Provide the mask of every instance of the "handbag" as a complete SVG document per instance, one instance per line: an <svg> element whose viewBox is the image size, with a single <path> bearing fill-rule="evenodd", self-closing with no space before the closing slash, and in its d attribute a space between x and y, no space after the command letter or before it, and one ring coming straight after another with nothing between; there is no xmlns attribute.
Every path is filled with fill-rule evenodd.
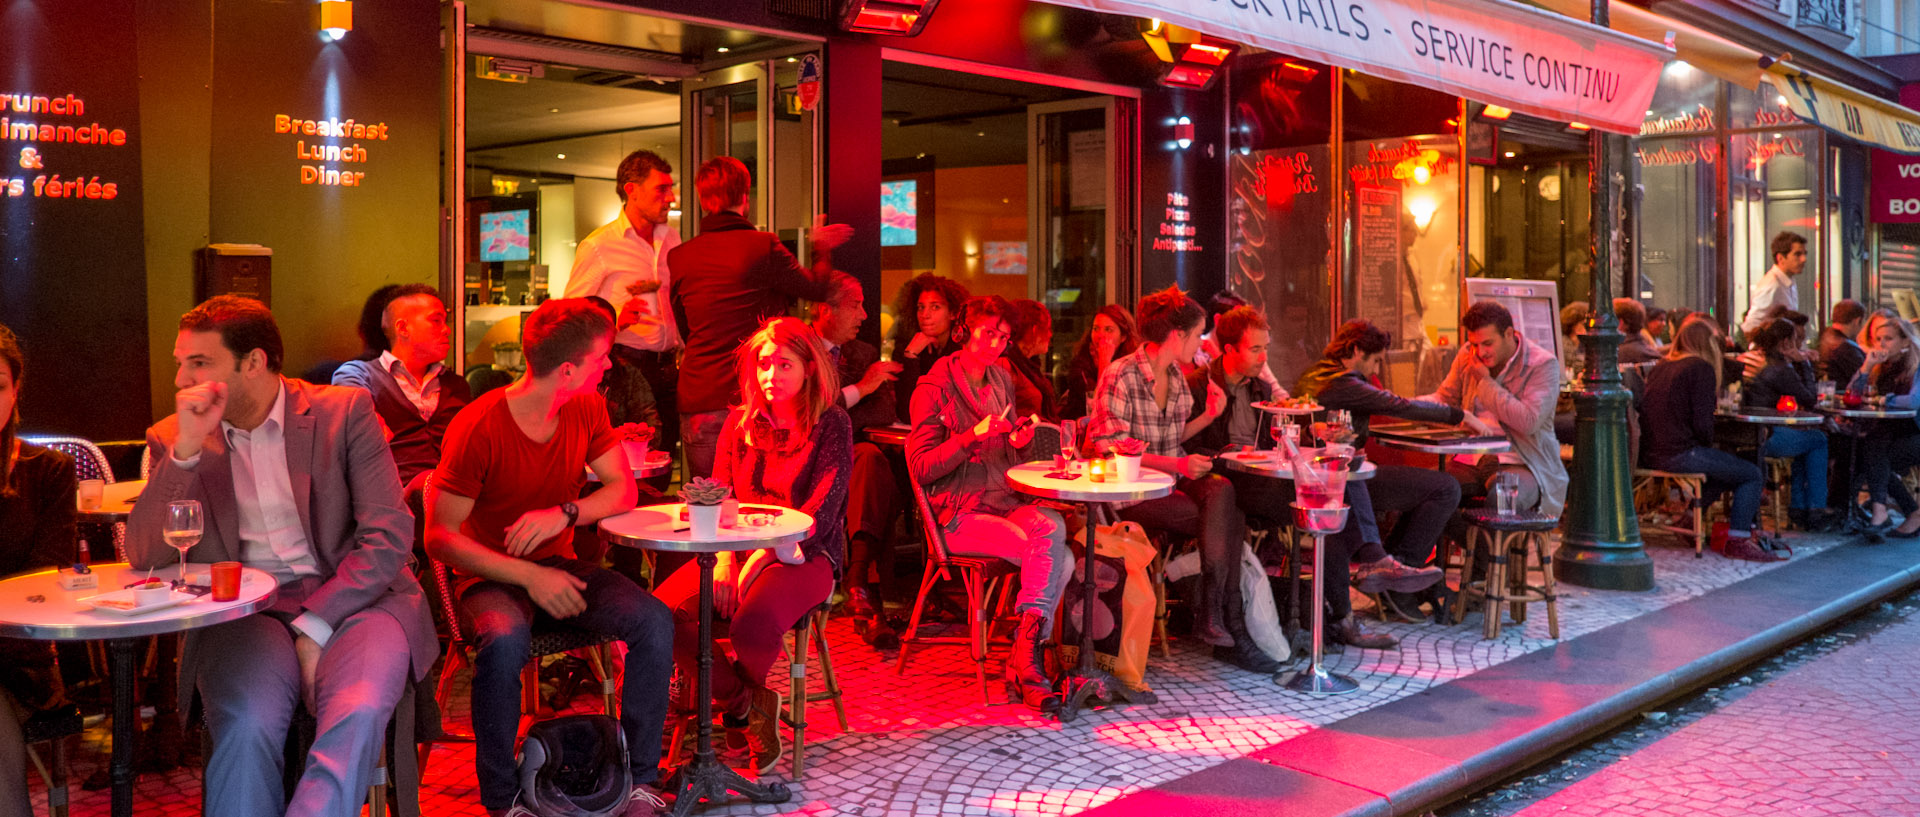
<svg viewBox="0 0 1920 817"><path fill-rule="evenodd" d="M1147 690L1144 675L1150 645L1157 598L1147 571L1157 553L1142 527L1132 521L1094 528L1095 592L1090 599L1084 599L1085 546L1077 541L1082 556L1075 561L1074 577L1066 589L1056 618L1061 666L1075 666L1079 658L1083 605L1092 604L1094 664L1110 673L1129 690Z"/></svg>

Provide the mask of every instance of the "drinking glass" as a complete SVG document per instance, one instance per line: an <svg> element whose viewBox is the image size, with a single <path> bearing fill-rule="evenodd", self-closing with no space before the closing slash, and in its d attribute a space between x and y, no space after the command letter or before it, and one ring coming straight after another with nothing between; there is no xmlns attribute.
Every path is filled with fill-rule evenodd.
<svg viewBox="0 0 1920 817"><path fill-rule="evenodd" d="M203 513L201 503L196 500L178 500L169 503L162 536L167 543L180 553L180 572L175 584L183 586L186 582L186 556L189 549L200 541L203 531Z"/></svg>
<svg viewBox="0 0 1920 817"><path fill-rule="evenodd" d="M1512 517L1518 514L1517 503L1519 484L1518 476L1512 473L1501 473L1496 477L1492 492L1494 502L1497 515L1501 517Z"/></svg>

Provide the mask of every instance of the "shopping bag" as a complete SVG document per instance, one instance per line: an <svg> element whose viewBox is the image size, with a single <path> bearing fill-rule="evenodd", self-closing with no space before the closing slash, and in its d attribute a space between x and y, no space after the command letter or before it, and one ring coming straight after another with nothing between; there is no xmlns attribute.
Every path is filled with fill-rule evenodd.
<svg viewBox="0 0 1920 817"><path fill-rule="evenodd" d="M1242 562L1239 579L1244 610L1246 629L1259 649L1278 662L1287 662L1290 658L1290 645L1280 625L1279 616L1270 581L1265 569L1251 548L1243 545Z"/></svg>
<svg viewBox="0 0 1920 817"><path fill-rule="evenodd" d="M1083 556L1076 560L1073 579L1066 589L1057 615L1059 656L1063 666L1072 667L1078 663L1083 604L1092 604L1092 628L1095 664L1110 673L1128 689L1145 690L1144 672L1150 647L1156 601L1147 570L1157 554L1143 529L1136 523L1124 522L1095 528L1095 589L1091 599L1083 599L1085 560L1083 544L1079 549Z"/></svg>

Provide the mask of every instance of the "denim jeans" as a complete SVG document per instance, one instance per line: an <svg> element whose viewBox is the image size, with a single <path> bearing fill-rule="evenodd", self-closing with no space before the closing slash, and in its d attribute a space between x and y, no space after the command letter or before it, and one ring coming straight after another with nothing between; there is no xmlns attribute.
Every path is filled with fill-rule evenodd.
<svg viewBox="0 0 1920 817"><path fill-rule="evenodd" d="M514 743L520 716L521 674L528 662L532 633L561 623L534 604L523 587L483 580L463 592L458 607L469 637L476 646L471 703L481 801L486 809L510 809L518 792ZM673 617L665 605L621 574L574 560L554 558L541 561L541 565L562 569L584 580L586 611L563 623L616 637L627 646L619 719L626 737L634 783L656 782L672 667Z"/></svg>
<svg viewBox="0 0 1920 817"><path fill-rule="evenodd" d="M1242 548L1246 538L1245 518L1237 504L1234 485L1220 474L1208 474L1199 479L1179 479L1172 494L1127 507L1118 513L1122 519L1136 522L1146 528L1199 538L1202 567L1202 584L1205 603L1225 610L1229 591L1237 591Z"/></svg>
<svg viewBox="0 0 1920 817"><path fill-rule="evenodd" d="M1773 430L1765 449L1765 456L1793 458L1790 505L1794 509L1807 509L1825 507L1828 491L1828 437L1822 429L1784 427Z"/></svg>
<svg viewBox="0 0 1920 817"><path fill-rule="evenodd" d="M728 410L680 415L680 425L684 437L683 444L687 461L689 479L693 477L710 478L714 469L719 437L728 415Z"/></svg>
<svg viewBox="0 0 1920 817"><path fill-rule="evenodd" d="M1750 531L1755 525L1760 506L1763 480L1759 467L1750 461L1721 450L1704 447L1696 447L1678 455L1660 460L1651 460L1652 464L1662 470L1685 473L1700 473L1706 476L1704 503L1712 501L1722 492L1731 490L1733 494L1729 528L1734 531Z"/></svg>
<svg viewBox="0 0 1920 817"><path fill-rule="evenodd" d="M1028 503L1003 516L981 513L959 514L954 527L945 537L948 549L956 555L994 557L1019 565L1021 581L1015 610L1040 612L1050 623L1073 573L1073 560L1066 543L1066 525L1056 511Z"/></svg>

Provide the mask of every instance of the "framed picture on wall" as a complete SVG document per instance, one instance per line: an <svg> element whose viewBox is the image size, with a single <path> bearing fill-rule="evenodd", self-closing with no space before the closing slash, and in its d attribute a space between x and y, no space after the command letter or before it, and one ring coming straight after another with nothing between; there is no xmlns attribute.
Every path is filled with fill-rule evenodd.
<svg viewBox="0 0 1920 817"><path fill-rule="evenodd" d="M903 269L928 270L935 266L934 249L935 177L930 161L919 167L894 167L891 161L883 170L883 177L879 192L881 209L880 241L883 269Z"/></svg>

